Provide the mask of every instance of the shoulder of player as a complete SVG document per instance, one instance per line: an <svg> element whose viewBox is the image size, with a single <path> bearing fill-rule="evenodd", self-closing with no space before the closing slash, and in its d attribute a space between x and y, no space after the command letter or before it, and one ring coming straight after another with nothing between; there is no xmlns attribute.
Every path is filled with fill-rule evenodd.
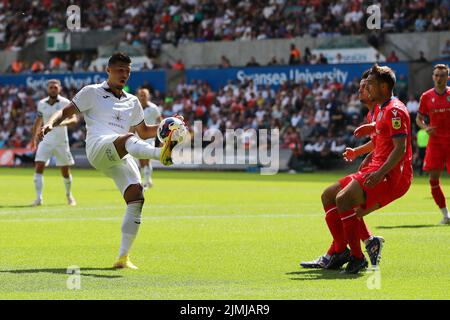
<svg viewBox="0 0 450 320"><path fill-rule="evenodd" d="M62 103L67 105L68 104L71 102L70 100L62 96L58 96L60 97L58 98L60 101Z"/></svg>
<svg viewBox="0 0 450 320"><path fill-rule="evenodd" d="M159 110L158 106L154 103L149 101L148 106L153 109L155 110Z"/></svg>
<svg viewBox="0 0 450 320"><path fill-rule="evenodd" d="M400 113L408 114L409 116L409 113L406 106L405 106L403 102L398 99L396 99L386 106L386 114L388 114L390 113L394 115L395 116Z"/></svg>
<svg viewBox="0 0 450 320"><path fill-rule="evenodd" d="M49 98L47 97L39 100L38 99L37 105L38 107L43 105L47 102Z"/></svg>
<svg viewBox="0 0 450 320"><path fill-rule="evenodd" d="M125 95L128 100L129 101L130 101L135 104L141 106L140 102L137 96L134 95L130 93L126 92L124 92Z"/></svg>
<svg viewBox="0 0 450 320"><path fill-rule="evenodd" d="M424 92L423 93L421 97L425 97L427 98L431 96L434 96L435 95L435 91L434 88L432 88Z"/></svg>

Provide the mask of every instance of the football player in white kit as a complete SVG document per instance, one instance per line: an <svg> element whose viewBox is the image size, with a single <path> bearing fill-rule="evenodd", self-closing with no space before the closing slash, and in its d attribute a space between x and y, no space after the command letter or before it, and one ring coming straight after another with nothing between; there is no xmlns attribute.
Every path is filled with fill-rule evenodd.
<svg viewBox="0 0 450 320"><path fill-rule="evenodd" d="M159 124L162 120L161 113L157 105L150 101L150 93L148 89L144 88L140 88L137 92L137 96L144 110L144 119L146 123L151 125L155 124ZM143 183L144 190L151 188L153 184L151 175L153 170L152 165L150 160L146 159L140 159L140 165L142 169L144 178ZM155 146L155 138L150 138L145 141L154 146Z"/></svg>
<svg viewBox="0 0 450 320"><path fill-rule="evenodd" d="M71 192L72 176L68 167L74 165L73 157L70 151L67 129L67 125L76 123L78 120L75 114L64 121L48 135L38 145L35 157L35 170L34 181L36 193L36 199L31 206L39 206L43 204L42 189L43 191L43 174L45 166L51 157L55 155L56 161L56 166L60 166L66 191L67 200L69 205L75 206L76 202ZM66 106L70 101L60 95L61 89L61 84L59 80L55 79L50 79L47 83L47 89L48 97L39 101L37 107L38 114L33 127L32 132L31 148L34 149L36 148L38 134L43 123L46 123L54 113Z"/></svg>
<svg viewBox="0 0 450 320"><path fill-rule="evenodd" d="M141 222L141 214L144 201L144 196L139 169L133 157L140 159L157 159L166 166L172 164L171 153L178 141L172 141L172 134L186 130L184 124L177 124L172 130L162 148L156 148L135 136L132 132L136 131L143 140L156 137L158 125L147 125L144 120L143 109L137 97L123 91L131 72L131 58L123 53L115 53L109 59L107 69L108 79L102 83L83 87L66 107L54 114L41 130L40 134L41 138L50 132L58 124L77 113L83 113L86 124L87 133L86 142L86 154L91 165L113 179L121 193L127 205L121 228L122 235L118 259L114 264L114 268L138 268L129 260L129 252L133 242L137 235Z"/></svg>

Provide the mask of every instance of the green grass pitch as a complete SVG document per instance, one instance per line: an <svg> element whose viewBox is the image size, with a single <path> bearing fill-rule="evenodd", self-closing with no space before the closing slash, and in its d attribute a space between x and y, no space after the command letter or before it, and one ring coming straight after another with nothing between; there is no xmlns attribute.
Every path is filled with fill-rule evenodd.
<svg viewBox="0 0 450 320"><path fill-rule="evenodd" d="M131 254L132 260L140 270L111 270L112 265L118 252L121 222L125 205L112 180L93 170L73 170L73 191L78 207L68 207L65 200L63 183L57 169L47 169L44 178L44 206L36 208L27 207L34 199L33 173L31 169L3 169L0 174L0 299L282 299L448 299L450 291L450 226L440 226L441 215L433 202L426 177L417 177L406 196L365 219L372 232L386 238L380 273L367 273L354 276L344 276L335 271L301 269L298 262L315 258L326 250L331 239L325 223L320 201L321 191L345 173L327 173L263 176L254 173L158 171L154 173L154 188L147 191L141 228ZM80 290L67 289L67 268L74 265L81 267ZM442 182L445 193L450 194L450 181L445 177ZM375 276L378 288L368 286Z"/></svg>

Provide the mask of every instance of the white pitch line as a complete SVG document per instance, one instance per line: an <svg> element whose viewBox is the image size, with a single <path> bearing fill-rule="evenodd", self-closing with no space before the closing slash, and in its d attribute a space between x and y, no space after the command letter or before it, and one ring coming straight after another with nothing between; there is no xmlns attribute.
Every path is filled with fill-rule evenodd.
<svg viewBox="0 0 450 320"><path fill-rule="evenodd" d="M58 213L64 210L67 210L67 212L85 212L90 211L121 210L125 210L126 206L125 204L121 205L113 206L77 207L71 207L67 206L65 207L62 205L56 208L48 207L41 207L31 208L33 207L18 208L14 210L4 210L0 209L0 215L18 214L49 213ZM168 205L162 204L149 204L144 206L144 210L163 209L170 209L174 208L178 209L195 208L201 207L202 208L223 208L223 204L172 204ZM257 204L234 204L233 207L247 207L245 208L254 207L263 207L267 205L274 207L282 207L286 206L285 204L263 203L259 203ZM313 206L311 205L304 205L307 206Z"/></svg>
<svg viewBox="0 0 450 320"><path fill-rule="evenodd" d="M291 214L287 213L273 214L259 214L237 214L215 215L194 215L172 216L145 216L141 219L150 221L153 220L182 220L201 219L205 220L210 219L237 219L260 218L291 218L312 217L323 218L323 215L315 213L295 213ZM3 222L49 222L72 221L118 221L122 219L122 217L69 217L65 218L36 218L14 219L0 219ZM414 213L408 212L390 212L382 213L383 216L387 215L390 216L413 215L433 215L437 213L434 211L429 211L427 212L419 212Z"/></svg>

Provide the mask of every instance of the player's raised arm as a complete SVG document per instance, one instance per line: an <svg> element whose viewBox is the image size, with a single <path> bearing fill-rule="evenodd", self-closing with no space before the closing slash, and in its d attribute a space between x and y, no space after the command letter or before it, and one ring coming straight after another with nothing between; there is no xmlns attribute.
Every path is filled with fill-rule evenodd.
<svg viewBox="0 0 450 320"><path fill-rule="evenodd" d="M71 103L67 105L67 106L53 114L49 120L42 128L39 134L39 138L41 139L56 126L61 125L61 123L65 120L73 117L78 111L77 107L71 102Z"/></svg>
<svg viewBox="0 0 450 320"><path fill-rule="evenodd" d="M369 153L374 150L374 145L372 141L370 141L365 144L357 147L355 148L346 148L345 152L343 154L344 160L348 162L352 162L354 160L358 157L365 154Z"/></svg>
<svg viewBox="0 0 450 320"><path fill-rule="evenodd" d="M366 180L365 184L370 187L374 186L380 182L384 176L388 173L401 161L405 154L407 150L407 143L408 141L407 136L400 136L392 139L394 147L384 164L375 172L371 173Z"/></svg>

